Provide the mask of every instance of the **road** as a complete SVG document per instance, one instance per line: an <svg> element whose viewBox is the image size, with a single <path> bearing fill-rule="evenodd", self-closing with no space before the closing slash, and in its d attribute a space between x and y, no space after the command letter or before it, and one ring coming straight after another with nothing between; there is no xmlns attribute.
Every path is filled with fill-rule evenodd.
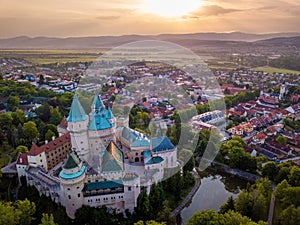
<svg viewBox="0 0 300 225"><path fill-rule="evenodd" d="M180 213L187 204L193 197L200 186L201 182L200 178L196 170L194 169L192 172L196 180L195 184L191 191L181 203L180 205L179 205L172 211L171 216L175 217L176 216Z"/></svg>

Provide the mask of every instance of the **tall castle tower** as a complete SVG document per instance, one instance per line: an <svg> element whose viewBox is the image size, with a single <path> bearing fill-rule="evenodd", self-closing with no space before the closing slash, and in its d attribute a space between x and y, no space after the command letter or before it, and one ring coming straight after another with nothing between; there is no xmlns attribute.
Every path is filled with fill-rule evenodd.
<svg viewBox="0 0 300 225"><path fill-rule="evenodd" d="M70 132L72 147L73 150L76 151L81 160L87 161L88 163L90 157L89 153L88 136L88 129L89 119L81 105L79 101L76 93L75 92L73 99L69 115L67 119L68 124L68 128L67 128Z"/></svg>
<svg viewBox="0 0 300 225"><path fill-rule="evenodd" d="M86 169L82 162L79 158L73 150L69 155L65 163L62 168L62 170L59 175L61 182L62 204L66 207L67 215L74 219L76 210L80 208L83 204L83 197L82 190L84 187L84 183L86 175L85 173Z"/></svg>
<svg viewBox="0 0 300 225"><path fill-rule="evenodd" d="M105 149L108 144L112 141L116 141L115 136L116 120L111 111L110 107L109 106L107 110L98 93L97 93L94 98L91 108L91 112L89 116L90 120L90 122L88 127L89 145L91 152L92 155L97 155L99 154L101 149Z"/></svg>

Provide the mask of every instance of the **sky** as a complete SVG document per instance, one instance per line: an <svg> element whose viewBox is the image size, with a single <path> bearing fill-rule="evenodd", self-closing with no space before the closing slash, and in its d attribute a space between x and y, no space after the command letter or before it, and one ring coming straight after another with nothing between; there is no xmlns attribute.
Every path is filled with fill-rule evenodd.
<svg viewBox="0 0 300 225"><path fill-rule="evenodd" d="M6 38L24 35L34 37L40 36L59 37L99 36L108 35L141 34L184 33L217 32L230 32L235 31L255 33L296 32L300 32L300 0L85 0L0 0L0 38Z"/></svg>

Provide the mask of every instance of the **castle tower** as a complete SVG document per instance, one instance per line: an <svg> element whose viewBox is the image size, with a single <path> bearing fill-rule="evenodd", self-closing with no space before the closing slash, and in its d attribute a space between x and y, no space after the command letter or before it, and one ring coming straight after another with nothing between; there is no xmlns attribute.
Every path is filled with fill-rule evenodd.
<svg viewBox="0 0 300 225"><path fill-rule="evenodd" d="M76 93L75 92L69 115L67 119L68 125L68 129L70 132L72 147L73 150L77 152L77 153L81 159L81 160L88 161L90 156L89 154L88 135L87 126L88 128L89 119L81 105L79 101Z"/></svg>
<svg viewBox="0 0 300 225"><path fill-rule="evenodd" d="M111 111L109 107L106 109L98 93L97 93L94 98L91 108L92 110L90 114L90 122L88 128L89 143L89 147L91 151L90 153L93 155L97 155L102 151L103 151L110 141L115 141L115 132L116 120Z"/></svg>
<svg viewBox="0 0 300 225"><path fill-rule="evenodd" d="M66 211L69 217L74 218L76 210L80 208L83 204L83 197L82 190L84 187L85 176L86 166L84 166L82 162L74 151L69 154L67 159L62 168L62 170L59 175L61 182L62 204L66 207Z"/></svg>

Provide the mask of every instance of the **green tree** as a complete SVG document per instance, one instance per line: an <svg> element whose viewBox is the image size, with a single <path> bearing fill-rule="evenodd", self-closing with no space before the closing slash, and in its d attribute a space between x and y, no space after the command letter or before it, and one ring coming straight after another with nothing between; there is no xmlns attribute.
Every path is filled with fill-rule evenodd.
<svg viewBox="0 0 300 225"><path fill-rule="evenodd" d="M58 224L54 222L54 218L52 214L43 213L42 216L41 223L38 225L58 225Z"/></svg>
<svg viewBox="0 0 300 225"><path fill-rule="evenodd" d="M31 202L27 199L23 200L18 200L17 203L17 210L20 211L20 221L22 221L22 224L27 225L31 224L31 222L35 219L32 216L35 214L36 210L36 208L35 203Z"/></svg>
<svg viewBox="0 0 300 225"><path fill-rule="evenodd" d="M0 224L7 225L14 225L19 224L20 216L20 212L16 210L16 209L11 202L4 202L0 201Z"/></svg>
<svg viewBox="0 0 300 225"><path fill-rule="evenodd" d="M162 210L164 199L164 193L162 188L160 184L156 185L157 184L153 184L150 191L149 198L150 205L152 209L151 211L152 217L152 219L155 219L157 214Z"/></svg>
<svg viewBox="0 0 300 225"><path fill-rule="evenodd" d="M269 178L270 180L274 180L274 179L277 174L277 168L275 163L273 162L267 162L262 169L262 175Z"/></svg>
<svg viewBox="0 0 300 225"><path fill-rule="evenodd" d="M50 112L51 116L49 121L51 124L58 125L61 121L63 117L59 111L59 108L57 107L50 110Z"/></svg>
<svg viewBox="0 0 300 225"><path fill-rule="evenodd" d="M276 142L280 144L281 146L285 146L287 143L287 138L282 136L277 136L276 138Z"/></svg>
<svg viewBox="0 0 300 225"><path fill-rule="evenodd" d="M279 221L280 219L280 224L288 225L292 225L299 224L300 218L300 207L297 207L297 208L293 205L290 206L282 211L280 214Z"/></svg>
<svg viewBox="0 0 300 225"><path fill-rule="evenodd" d="M144 221L148 220L150 216L151 211L151 207L150 203L149 196L148 196L146 191L142 191L138 197L137 202L137 206L135 208L135 213L139 219L140 219Z"/></svg>
<svg viewBox="0 0 300 225"><path fill-rule="evenodd" d="M188 218L187 225L217 225L226 224L222 215L213 210L206 210L201 212L197 210L189 220Z"/></svg>
<svg viewBox="0 0 300 225"><path fill-rule="evenodd" d="M23 130L24 136L31 142L37 138L39 134L38 131L38 130L35 123L31 121L30 121L26 123L24 123Z"/></svg>
<svg viewBox="0 0 300 225"><path fill-rule="evenodd" d="M228 202L226 202L222 205L221 205L220 209L220 213L224 214L225 213L229 212L230 210L235 211L235 202L232 196L230 196L227 201Z"/></svg>
<svg viewBox="0 0 300 225"><path fill-rule="evenodd" d="M38 108L37 109L36 111L38 116L41 120L45 122L49 122L49 120L51 116L51 108L49 104L47 103L44 104Z"/></svg>
<svg viewBox="0 0 300 225"><path fill-rule="evenodd" d="M289 180L289 184L291 184L293 186L300 186L300 168L295 166L293 166L290 172Z"/></svg>
<svg viewBox="0 0 300 225"><path fill-rule="evenodd" d="M54 132L53 131L49 129L46 133L45 136L45 140L51 141L53 136L54 138L56 136Z"/></svg>
<svg viewBox="0 0 300 225"><path fill-rule="evenodd" d="M9 96L7 100L7 110L12 111L16 111L18 109L20 102L20 98L17 96Z"/></svg>
<svg viewBox="0 0 300 225"><path fill-rule="evenodd" d="M20 145L14 150L14 152L12 154L13 159L17 159L15 158L17 157L19 153L28 153L28 148L26 146Z"/></svg>
<svg viewBox="0 0 300 225"><path fill-rule="evenodd" d="M26 120L26 118L24 112L21 110L19 109L17 110L11 114L11 115L13 119L13 121L12 121L15 126L18 126L19 124L23 125Z"/></svg>

